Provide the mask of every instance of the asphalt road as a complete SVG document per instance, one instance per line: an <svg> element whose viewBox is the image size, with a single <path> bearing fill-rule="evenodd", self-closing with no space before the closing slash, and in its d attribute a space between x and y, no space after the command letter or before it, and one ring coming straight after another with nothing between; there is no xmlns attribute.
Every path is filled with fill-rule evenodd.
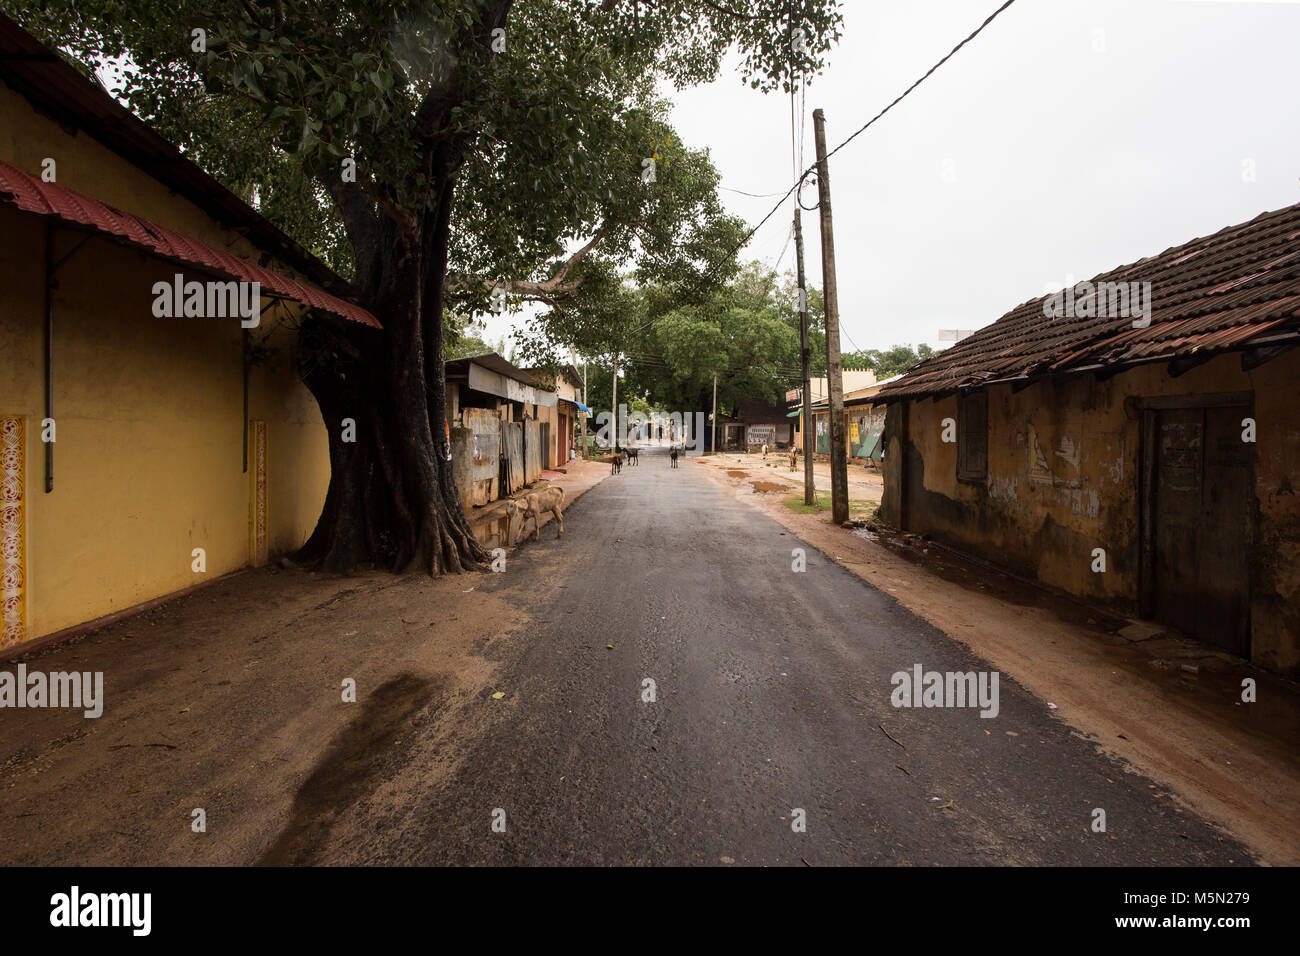
<svg viewBox="0 0 1300 956"><path fill-rule="evenodd" d="M1190 865L1251 862L1248 851L1097 750L1005 674L1000 676L998 716L984 719L977 708L894 708L891 675L921 665L927 671L990 671L989 665L717 485L693 462L672 471L662 449L646 449L641 460L587 492L566 515L566 537L556 542L553 525L510 557L506 573L487 576L486 590L511 593L528 614L504 663L502 716L460 756L456 771L423 792L372 862L436 864L705 864L709 865L980 864ZM792 548L806 549L807 571L792 571ZM655 702L643 701L646 678L655 681ZM1098 809L1105 811L1105 832L1093 832Z"/></svg>

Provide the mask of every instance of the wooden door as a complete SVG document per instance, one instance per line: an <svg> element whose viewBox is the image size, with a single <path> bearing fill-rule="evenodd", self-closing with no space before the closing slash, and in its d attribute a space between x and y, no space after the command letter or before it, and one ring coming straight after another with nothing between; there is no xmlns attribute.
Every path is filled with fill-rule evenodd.
<svg viewBox="0 0 1300 956"><path fill-rule="evenodd" d="M1254 499L1253 444L1242 441L1242 419L1250 415L1249 405L1211 405L1195 407L1153 409L1148 414L1149 462L1147 472L1153 485L1147 500L1151 568L1149 601L1153 618L1205 642L1244 656L1249 653L1249 598Z"/></svg>

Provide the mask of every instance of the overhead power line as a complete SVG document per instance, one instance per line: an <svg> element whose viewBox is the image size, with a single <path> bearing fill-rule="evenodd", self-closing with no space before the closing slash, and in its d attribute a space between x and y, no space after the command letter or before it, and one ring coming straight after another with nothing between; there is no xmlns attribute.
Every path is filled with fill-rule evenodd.
<svg viewBox="0 0 1300 956"><path fill-rule="evenodd" d="M827 153L826 158L828 160L873 125L915 90L959 51L979 35L1000 15L1013 5L1016 0L1006 0L972 32L892 101L847 138ZM754 235L781 207L788 198L797 191L808 174L815 170L816 163L805 169L792 186L786 191L772 208L718 263L729 261L740 252ZM653 319L628 333L634 336L651 325L658 319Z"/></svg>
<svg viewBox="0 0 1300 956"><path fill-rule="evenodd" d="M1006 0L1003 4L985 19L985 21L928 70L897 97L846 139L827 153L827 160L834 155L878 121L894 107L909 95L967 44L973 40L1001 14L1013 4L1016 0ZM749 240L780 208L791 194L796 192L805 177L816 169L814 164L803 171L794 184L782 196L776 205L745 236L726 258L732 258L747 244Z"/></svg>
<svg viewBox="0 0 1300 956"><path fill-rule="evenodd" d="M758 194L720 185L717 188L727 191L754 198L771 198L780 195L779 193Z"/></svg>

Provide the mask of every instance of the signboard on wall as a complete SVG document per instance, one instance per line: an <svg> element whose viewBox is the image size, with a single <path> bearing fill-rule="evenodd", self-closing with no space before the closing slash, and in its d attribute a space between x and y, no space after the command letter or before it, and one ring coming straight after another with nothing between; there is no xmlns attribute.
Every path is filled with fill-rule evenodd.
<svg viewBox="0 0 1300 956"><path fill-rule="evenodd" d="M774 445L776 437L776 426L772 425L751 425L747 427L747 443L750 445L760 445L765 444Z"/></svg>

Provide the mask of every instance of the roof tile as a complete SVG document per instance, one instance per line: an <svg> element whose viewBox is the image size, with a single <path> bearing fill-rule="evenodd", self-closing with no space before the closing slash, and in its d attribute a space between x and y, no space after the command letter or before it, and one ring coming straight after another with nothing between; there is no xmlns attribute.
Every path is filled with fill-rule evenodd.
<svg viewBox="0 0 1300 956"><path fill-rule="evenodd" d="M1236 348L1264 335L1300 329L1300 203L1231 227L1092 278L1091 282L1151 283L1151 322L1146 328L1133 328L1130 316L1083 316L1050 318L1044 314L1045 296L1030 300L941 353L914 366L904 377L880 390L882 399L913 397L980 385L986 382L1058 373L1085 367L1126 364Z"/></svg>

